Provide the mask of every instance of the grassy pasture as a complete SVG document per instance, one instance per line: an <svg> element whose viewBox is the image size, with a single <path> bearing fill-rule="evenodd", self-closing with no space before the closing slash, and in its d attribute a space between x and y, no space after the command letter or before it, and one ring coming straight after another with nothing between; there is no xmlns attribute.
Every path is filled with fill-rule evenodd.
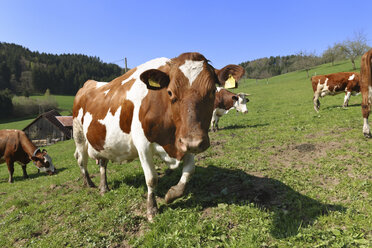
<svg viewBox="0 0 372 248"><path fill-rule="evenodd" d="M0 166L0 247L7 247L246 247L370 247L372 238L372 201L371 196L372 140L367 140L362 136L361 96L351 97L348 109L342 109L343 95L321 98L320 113L313 110L311 84L305 72L294 72L269 79L269 85L264 79L257 83L253 80L243 81L237 91L252 93L248 104L249 114L243 115L232 111L220 120L220 132L210 133L212 146L205 152L196 156L196 172L188 186L186 195L169 205L164 204L163 198L169 187L177 183L182 172L178 169L170 174L161 160L155 160L159 168L158 202L160 213L152 224L146 221L146 186L139 160L123 165L109 163L108 169L108 181L111 191L101 197L97 189L84 189L77 164L73 156L74 148L73 141L60 142L47 148L60 172L53 176L39 175L33 165L28 165L29 179L23 180L21 167L16 165L14 185L7 184L8 174L5 164ZM321 74L351 70L351 62L340 62L334 66L324 65L311 70L310 74ZM91 159L88 166L95 183L99 185L99 168ZM14 124L8 123L8 128L12 128Z"/></svg>
<svg viewBox="0 0 372 248"><path fill-rule="evenodd" d="M19 129L21 130L34 120L36 118L10 118L6 119L0 119L0 129L8 129L6 128L15 129ZM59 111L61 115L72 115L72 108L73 104L74 96L54 95L52 95L56 100L58 104ZM46 97L42 95L40 96L30 96L30 98L37 99L42 99Z"/></svg>

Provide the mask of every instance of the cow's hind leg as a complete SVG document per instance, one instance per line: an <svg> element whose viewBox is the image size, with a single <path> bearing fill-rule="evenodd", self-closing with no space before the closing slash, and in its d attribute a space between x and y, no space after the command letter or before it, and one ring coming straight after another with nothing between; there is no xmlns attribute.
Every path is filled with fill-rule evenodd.
<svg viewBox="0 0 372 248"><path fill-rule="evenodd" d="M195 168L194 155L190 154L186 154L184 158L184 162L182 174L181 178L177 185L171 187L167 193L165 197L165 199L166 203L170 203L174 201L176 199L180 197L184 194L184 189L185 191L186 184L190 179L195 170Z"/></svg>
<svg viewBox="0 0 372 248"><path fill-rule="evenodd" d="M8 159L9 160L6 160L7 165L9 174L9 178L8 182L11 183L15 182L14 181L13 177L14 171L14 162Z"/></svg>
<svg viewBox="0 0 372 248"><path fill-rule="evenodd" d="M107 182L107 177L106 172L108 160L104 159L99 159L100 171L100 186L99 184L100 194L102 195L110 190L109 189Z"/></svg>
<svg viewBox="0 0 372 248"><path fill-rule="evenodd" d="M78 151L78 148L76 148L75 154L75 158L76 158L82 174L84 182L84 185L90 187L96 187L94 183L92 181L89 175L89 173L87 169L88 155L86 151Z"/></svg>
<svg viewBox="0 0 372 248"><path fill-rule="evenodd" d="M29 177L28 176L26 169L26 164L22 164L21 167L22 165L23 176L25 179Z"/></svg>
<svg viewBox="0 0 372 248"><path fill-rule="evenodd" d="M77 119L73 119L73 131L74 139L76 146L75 154L74 155L77 160L79 166L83 177L84 183L84 185L91 187L96 187L92 181L91 181L87 168L88 157L86 141L84 135L81 124L79 123Z"/></svg>

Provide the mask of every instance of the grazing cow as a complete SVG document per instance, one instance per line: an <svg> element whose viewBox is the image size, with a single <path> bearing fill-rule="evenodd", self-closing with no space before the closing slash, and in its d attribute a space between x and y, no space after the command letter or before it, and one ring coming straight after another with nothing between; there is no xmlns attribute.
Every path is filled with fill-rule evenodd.
<svg viewBox="0 0 372 248"><path fill-rule="evenodd" d="M371 49L363 55L361 61L361 67L360 76L361 78L360 85L362 96L362 114L364 119L363 132L364 136L368 138L372 138L371 134L370 129L368 122L368 119L372 102L372 69L371 65L372 55L372 49Z"/></svg>
<svg viewBox="0 0 372 248"><path fill-rule="evenodd" d="M28 178L26 169L26 165L32 160L39 170L47 172L50 175L55 172L55 168L49 155L48 155L46 150L42 151L38 148L32 143L24 132L20 130L0 130L0 163L6 162L8 167L9 175L9 183L11 183L15 180L13 179L14 167L14 162L17 162L21 164L23 172L23 177Z"/></svg>
<svg viewBox="0 0 372 248"><path fill-rule="evenodd" d="M360 92L359 81L359 73L351 72L340 72L331 74L314 76L311 78L314 95L313 99L314 107L315 111L319 111L320 104L319 97L323 97L327 95L335 95L339 93L345 92L344 102L343 107L347 107L351 94L355 95L356 93Z"/></svg>
<svg viewBox="0 0 372 248"><path fill-rule="evenodd" d="M185 187L194 171L194 154L199 153L207 149L210 145L208 130L213 110L216 88L216 84L223 84L232 76L237 82L244 73L244 69L236 65L229 65L219 70L213 68L208 62L204 56L198 53L185 53L173 59L163 58L154 59L137 67L108 83L103 83L90 80L79 90L74 100L73 109L73 132L76 145L75 157L82 172L85 184L91 187L95 187L89 176L87 169L87 157L98 160L100 167L100 184L99 189L102 194L109 190L107 183L106 167L109 160L120 163L139 157L143 169L148 190L147 203L147 218L151 221L157 212L157 206L154 189L158 181L152 155L157 154L173 169L178 167L183 160L183 169L181 178L178 184L170 188L165 197L165 201L169 203L183 195Z"/></svg>
<svg viewBox="0 0 372 248"><path fill-rule="evenodd" d="M235 109L239 112L241 112L245 114L249 112L248 111L246 104L250 100L246 97L250 95L251 94L241 93L236 94L229 91L220 87L217 87L216 96L214 103L214 108L212 116L211 125L211 127L213 131L217 131L218 129L218 124L219 118L228 113L231 109Z"/></svg>

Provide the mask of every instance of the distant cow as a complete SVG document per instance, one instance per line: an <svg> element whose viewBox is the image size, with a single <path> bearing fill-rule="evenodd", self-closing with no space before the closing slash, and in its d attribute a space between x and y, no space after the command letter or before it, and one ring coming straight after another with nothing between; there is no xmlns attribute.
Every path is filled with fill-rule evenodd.
<svg viewBox="0 0 372 248"><path fill-rule="evenodd" d="M78 161L86 185L94 187L87 170L87 160L88 156L99 161L100 168L100 192L105 193L108 189L106 174L106 167L109 160L120 163L139 157L143 169L148 190L147 203L147 216L150 221L157 212L157 205L155 195L155 188L158 182L157 175L153 161L153 155L158 154L172 169L177 168L183 160L183 169L181 178L178 184L170 188L165 197L165 201L169 203L183 195L186 185L194 171L194 154L199 153L207 149L210 145L208 130L212 115L216 89L216 84L225 84L226 80L233 78L237 81L244 75L244 69L236 65L229 65L219 70L212 67L204 56L198 53L185 53L173 59L163 58L154 59L137 67L108 83L102 83L91 80L87 81L77 94L74 100L73 109L73 132L76 145L75 157Z"/></svg>
<svg viewBox="0 0 372 248"><path fill-rule="evenodd" d="M31 142L23 131L17 130L0 130L0 163L6 162L8 167L9 175L9 182L12 183L13 181L14 166L14 162L17 162L21 164L24 178L28 177L26 169L26 165L32 160L39 170L44 171L51 175L55 172L55 168L49 155L48 155L46 150L42 151L38 148Z"/></svg>
<svg viewBox="0 0 372 248"><path fill-rule="evenodd" d="M231 109L235 109L239 112L241 112L245 114L249 112L248 111L246 104L250 100L246 97L250 95L251 94L241 93L236 94L229 91L220 87L217 87L216 96L214 103L214 110L212 115L211 126L212 130L214 131L218 130L218 124L219 118L220 118L225 114L227 114Z"/></svg>
<svg viewBox="0 0 372 248"><path fill-rule="evenodd" d="M372 49L371 49L363 55L361 61L361 67L360 76L361 78L360 85L362 96L362 114L364 119L363 132L365 137L370 138L372 137L371 135L370 128L368 123L368 119L371 107L372 101L372 68L371 64L372 56Z"/></svg>
<svg viewBox="0 0 372 248"><path fill-rule="evenodd" d="M355 95L356 93L360 92L359 81L359 73L351 72L340 72L331 74L314 76L311 78L314 95L313 99L314 107L315 111L319 111L320 104L319 97L323 97L327 95L335 95L339 93L345 92L343 107L347 107L351 94Z"/></svg>

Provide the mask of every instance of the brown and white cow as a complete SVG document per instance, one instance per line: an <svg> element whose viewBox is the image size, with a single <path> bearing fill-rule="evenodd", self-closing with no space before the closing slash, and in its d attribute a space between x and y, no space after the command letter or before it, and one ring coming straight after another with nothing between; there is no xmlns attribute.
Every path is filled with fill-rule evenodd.
<svg viewBox="0 0 372 248"><path fill-rule="evenodd" d="M372 138L371 134L370 129L368 122L368 119L371 108L372 100L372 68L371 64L372 60L372 49L371 49L363 55L361 61L361 67L360 76L361 78L360 85L362 96L362 114L364 119L363 132L364 136L368 138Z"/></svg>
<svg viewBox="0 0 372 248"><path fill-rule="evenodd" d="M170 188L165 197L165 201L169 203L183 195L186 184L194 172L194 154L206 150L210 145L208 130L212 114L216 88L216 84L224 84L231 74L237 82L245 71L242 67L235 65L229 65L219 70L212 67L204 56L198 53L185 53L173 59L163 58L154 59L137 67L108 83L103 83L90 80L79 90L74 100L73 109L73 130L76 147L75 155L81 170L86 185L94 187L87 170L87 158L98 159L100 166L100 192L105 193L108 189L106 174L106 167L109 160L120 163L139 157L143 169L148 190L147 205L147 216L150 221L157 212L157 205L154 190L158 180L153 160L153 155L157 154L173 169L178 167L183 160L183 169L181 178L178 184Z"/></svg>
<svg viewBox="0 0 372 248"><path fill-rule="evenodd" d="M218 130L218 124L219 118L228 113L231 109L235 109L239 112L241 112L245 114L249 112L246 105L249 100L247 97L251 94L241 93L236 94L220 87L217 87L216 96L214 103L214 108L212 116L211 124L211 128L214 132Z"/></svg>
<svg viewBox="0 0 372 248"><path fill-rule="evenodd" d="M319 97L323 97L327 95L335 95L339 93L345 92L343 107L347 107L351 94L355 95L360 92L359 81L359 73L351 72L339 72L325 75L312 76L311 80L314 93L313 102L315 111L319 111L320 104Z"/></svg>
<svg viewBox="0 0 372 248"><path fill-rule="evenodd" d="M48 155L46 149L42 151L38 148L32 143L24 132L20 130L8 130L0 130L0 163L6 162L8 167L9 175L9 182L11 183L15 180L13 179L14 167L14 163L17 162L21 164L24 178L28 178L26 169L26 165L32 160L39 170L47 172L50 175L55 172L55 168L53 164L50 156Z"/></svg>

